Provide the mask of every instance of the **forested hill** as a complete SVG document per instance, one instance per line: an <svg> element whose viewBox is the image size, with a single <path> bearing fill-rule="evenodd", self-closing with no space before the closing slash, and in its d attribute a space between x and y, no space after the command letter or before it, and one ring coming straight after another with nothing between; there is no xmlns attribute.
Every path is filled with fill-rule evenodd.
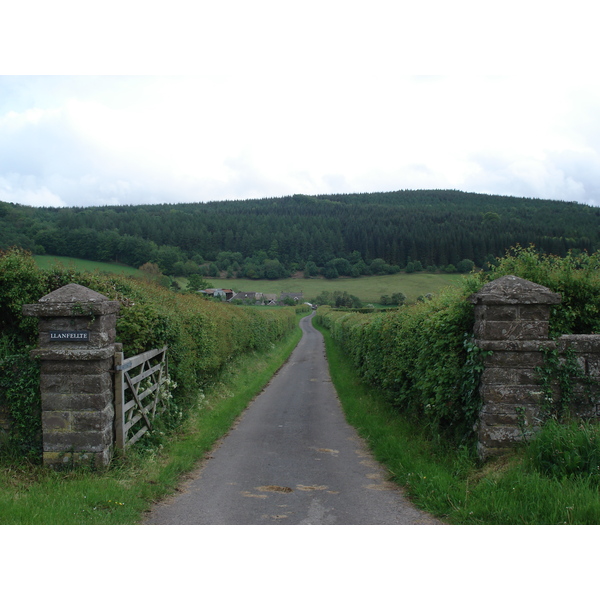
<svg viewBox="0 0 600 600"><path fill-rule="evenodd" d="M75 208L34 208L0 202L0 248L17 245L36 252L107 261L116 260L136 267L148 262L158 262L165 273L178 274L187 263L187 271L207 261L217 261L220 253L231 253L224 268L239 267L253 256L256 262L277 261L282 271L303 268L307 262L322 268L334 259L368 265L374 258L402 268L412 261L419 261L423 267L431 266L442 267L468 259L481 266L491 257L502 255L510 246L532 244L547 252L563 255L571 248L594 251L600 248L600 208L568 202L488 195L445 190L395 191L397 192L308 196L302 195L254 200L199 203Z"/></svg>

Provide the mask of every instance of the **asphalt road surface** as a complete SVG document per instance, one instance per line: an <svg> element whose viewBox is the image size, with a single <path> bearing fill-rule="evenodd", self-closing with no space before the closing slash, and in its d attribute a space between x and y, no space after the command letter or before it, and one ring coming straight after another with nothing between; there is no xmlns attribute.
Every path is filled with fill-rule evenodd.
<svg viewBox="0 0 600 600"><path fill-rule="evenodd" d="M182 493L154 507L144 524L190 525L195 524L308 524L437 524L436 519L412 506L399 488L387 480L385 471L371 456L366 446L351 426L347 424L329 374L322 335L312 327L312 315L301 320L303 337L287 362L264 390L251 404L232 429L211 452L200 468L182 487Z"/></svg>

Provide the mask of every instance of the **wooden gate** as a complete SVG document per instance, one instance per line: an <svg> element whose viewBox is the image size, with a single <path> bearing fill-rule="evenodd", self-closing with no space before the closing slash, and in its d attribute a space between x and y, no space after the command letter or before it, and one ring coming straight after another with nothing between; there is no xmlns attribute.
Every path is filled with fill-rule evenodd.
<svg viewBox="0 0 600 600"><path fill-rule="evenodd" d="M161 395L161 387L168 376L167 347L160 349L154 349L130 358L125 359L122 352L115 353L115 424L116 444L118 448L124 449L138 441L147 431L152 430L152 422L155 416L161 413L165 408Z"/></svg>

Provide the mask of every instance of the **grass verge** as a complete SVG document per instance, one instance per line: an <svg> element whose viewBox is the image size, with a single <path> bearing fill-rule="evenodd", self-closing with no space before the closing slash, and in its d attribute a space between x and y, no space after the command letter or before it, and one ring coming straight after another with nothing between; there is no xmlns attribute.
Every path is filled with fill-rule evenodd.
<svg viewBox="0 0 600 600"><path fill-rule="evenodd" d="M7 464L0 465L0 524L100 524L107 525L139 523L153 502L177 491L178 483L184 475L195 468L198 462L231 427L235 420L285 362L301 338L301 330L297 327L289 337L265 352L242 356L228 365L220 381L200 395L198 405L181 431L170 437L163 447L132 450L126 456L116 457L110 469L95 472L83 469L55 472L39 466Z"/></svg>
<svg viewBox="0 0 600 600"><path fill-rule="evenodd" d="M415 424L411 423L384 401L380 392L363 384L358 377L351 363L332 339L328 331L314 323L324 336L331 375L348 421L367 442L377 460L387 467L393 481L403 487L415 505L450 524L600 524L600 496L597 480L587 477L547 477L534 469L526 448L520 448L503 457L480 465L477 461L474 451L464 447L458 449L432 442Z"/></svg>

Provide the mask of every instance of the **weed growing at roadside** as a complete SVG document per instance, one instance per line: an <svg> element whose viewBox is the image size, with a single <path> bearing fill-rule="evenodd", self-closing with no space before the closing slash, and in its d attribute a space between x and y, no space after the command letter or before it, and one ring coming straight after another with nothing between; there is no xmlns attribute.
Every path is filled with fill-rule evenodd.
<svg viewBox="0 0 600 600"><path fill-rule="evenodd" d="M578 478L595 486L600 485L600 425L586 422L570 422L562 425L556 419L550 419L526 447L525 453L533 468L542 474L560 480L567 478L573 479Z"/></svg>

